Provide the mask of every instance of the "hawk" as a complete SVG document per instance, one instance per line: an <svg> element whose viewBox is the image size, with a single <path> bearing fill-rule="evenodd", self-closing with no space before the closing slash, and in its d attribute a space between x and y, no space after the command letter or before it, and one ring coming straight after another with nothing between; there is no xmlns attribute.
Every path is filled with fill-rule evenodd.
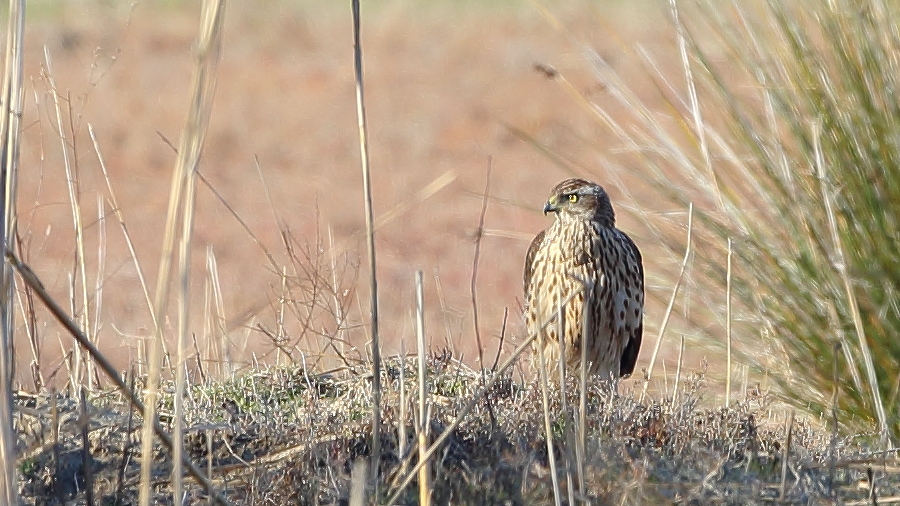
<svg viewBox="0 0 900 506"><path fill-rule="evenodd" d="M615 227L615 215L607 192L598 184L581 179L567 179L554 187L543 209L544 214L555 213L554 223L534 238L527 252L524 269L525 321L529 335L540 331L540 326L552 318L544 333L544 352L550 363L556 364L560 354L558 323L553 316L558 313L559 304L575 293L564 309L565 362L571 371L580 371L581 347L586 345L587 373L600 375L607 379L630 375L634 369L642 337L644 291L642 258L639 250L629 236ZM593 283L593 288L586 301L584 286ZM584 329L584 311L589 311L589 328Z"/></svg>

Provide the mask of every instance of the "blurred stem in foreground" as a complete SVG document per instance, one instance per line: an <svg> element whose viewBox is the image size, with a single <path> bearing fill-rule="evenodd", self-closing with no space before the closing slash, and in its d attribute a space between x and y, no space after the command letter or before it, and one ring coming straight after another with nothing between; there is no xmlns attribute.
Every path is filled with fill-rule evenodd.
<svg viewBox="0 0 900 506"><path fill-rule="evenodd" d="M25 0L10 0L9 7L5 61L1 100L3 105L3 110L0 116L0 137L3 143L0 163L3 211L3 215L0 219L0 247L4 252L13 248L16 223L16 192L19 151L20 124L23 89L23 45L25 6ZM0 270L0 341L0 502L11 505L18 503L15 451L16 442L12 432L12 389L14 374L14 283L12 267L5 261Z"/></svg>
<svg viewBox="0 0 900 506"><path fill-rule="evenodd" d="M187 267L193 220L195 179L208 127L216 84L217 70L220 59L225 7L225 0L207 0L203 1L195 58L195 66L190 93L191 100L184 129L182 133L171 183L170 196L153 307L154 320L154 334L149 355L144 420L155 420L161 375L162 328L169 299L172 263L178 245L179 269L179 281L177 292L179 299L179 340L185 341L189 314L187 310L188 298L186 284L189 274ZM142 433L142 458L139 504L149 506L152 494L151 488L153 427L145 423ZM173 453L178 465L173 467L174 492L177 500L181 483L182 442L180 424L176 423L173 439L174 443ZM175 364L176 371L183 371L184 364L180 361Z"/></svg>

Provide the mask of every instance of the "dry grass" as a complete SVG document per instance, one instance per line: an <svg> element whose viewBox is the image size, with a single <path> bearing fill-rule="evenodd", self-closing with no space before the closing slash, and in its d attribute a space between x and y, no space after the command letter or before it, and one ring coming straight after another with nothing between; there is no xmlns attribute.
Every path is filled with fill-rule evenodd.
<svg viewBox="0 0 900 506"><path fill-rule="evenodd" d="M15 226L17 218L16 209L20 140L21 136L21 114L23 87L23 51L25 1L10 2L9 8L6 45L1 101L3 105L0 115L0 138L2 142L2 152L0 156L0 193L3 197L0 220L0 250L5 251L14 247L16 235ZM16 501L16 474L11 464L15 451L16 443L11 427L14 412L11 395L15 378L14 336L16 307L15 302L15 283L11 266L5 263L0 268L0 421L0 498L9 505Z"/></svg>
<svg viewBox="0 0 900 506"><path fill-rule="evenodd" d="M692 240L695 253L683 315L695 323L692 334L699 341L716 344L725 351L725 404L731 394L732 355L779 386L781 396L793 405L818 416L832 409L832 392L838 387L837 408L849 430L867 430L876 425L888 449L900 434L900 404L896 404L900 358L896 335L900 325L895 294L900 288L894 252L898 233L897 209L885 203L899 199L897 163L900 153L894 140L900 133L896 95L899 42L896 4L876 0L862 7L851 1L826 2L809 9L787 2L753 2L721 8L716 2L696 2L679 14L679 2L670 2L681 51L681 71L673 74L658 66L658 56L638 50L635 55L648 65L668 106L664 118L619 71L595 57L594 68L618 106L627 105L630 114L618 116L608 101L593 99L567 87L604 129L618 136L617 144L629 150L631 167L672 204L685 208L692 204L696 215L693 238L688 239L659 216L643 213L644 221L671 255L681 254ZM831 371L836 362L852 382L835 386ZM588 56L596 56L591 46L579 45Z"/></svg>
<svg viewBox="0 0 900 506"><path fill-rule="evenodd" d="M798 418L789 428L784 414L771 411L771 397L765 393L735 400L731 408L701 409L705 377L696 373L686 380L678 399L639 403L629 389L622 395L610 395L608 387L598 383L588 384L588 442L583 463L586 499L593 504L711 504L814 503L862 500L869 494L867 472L873 472L878 498L900 495L900 466L894 458L883 459L867 450L864 438L840 438L832 445L831 436ZM370 380L365 369L318 375L298 368L268 368L231 380L190 387L185 400L185 450L234 504L346 504L349 499L353 463L371 454ZM429 463L434 504L550 504L554 501L538 383L523 384L506 379L499 383L451 434L442 451ZM27 504L55 504L81 497L85 482L78 404L73 398L48 393L16 398L21 414L16 428L27 449L19 464L22 494ZM101 504L134 504L140 454L132 439L140 431L140 417L128 415L127 402L118 392L98 392L89 399L88 437L94 490ZM415 438L419 426L410 413L404 421L399 418L400 362L391 359L385 363L386 376L381 459L382 495L392 492L404 461L417 462ZM480 374L442 352L428 357L431 397L430 431L436 435L450 425L479 386ZM154 449L153 501L171 505L170 454L158 447ZM549 390L557 460L563 456L561 400L556 389ZM165 423L173 425L172 396L174 384L168 382L160 412ZM418 491L409 486L397 504L417 504ZM205 496L201 489L189 482L184 485L193 503ZM399 425L405 426L407 455L400 454ZM418 383L407 375L407 399L415 397ZM405 368L412 371L416 361L408 358ZM566 404L577 405L574 394Z"/></svg>

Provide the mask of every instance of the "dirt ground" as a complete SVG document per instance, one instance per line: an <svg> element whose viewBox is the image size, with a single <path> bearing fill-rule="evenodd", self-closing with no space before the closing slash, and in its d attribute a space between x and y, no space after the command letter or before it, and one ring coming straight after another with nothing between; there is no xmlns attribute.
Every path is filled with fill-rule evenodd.
<svg viewBox="0 0 900 506"><path fill-rule="evenodd" d="M434 347L449 345L470 364L477 359L470 288L476 237L488 164L493 168L478 271L477 297L486 361L494 356L506 307L510 310L506 344L515 343L519 327L523 255L532 236L550 222L539 212L551 186L570 175L509 128L518 129L589 171L578 173L605 184L619 213L620 224L645 251L648 295L644 348L637 369L646 366L672 282L667 273L681 260L670 254L656 254L633 211L639 208L652 214L680 213L643 189L626 198L619 184L641 179L615 139L555 81L535 69L536 62L560 70L585 96L613 107L614 100L592 75L592 55L597 55L650 100L657 91L647 69L634 54L638 47L677 73L673 32L660 5L640 2L550 4L551 19L527 2L430 6L417 2L395 0L364 7L363 48L375 215L386 220L377 232L379 299L385 353L414 349L414 271L424 270L428 338ZM175 153L162 137L177 145L186 114L199 9L198 3L87 1L43 4L31 11L26 36L26 98L19 197L20 228L25 256L51 292L82 316L81 274L76 267L72 209L50 78L59 94L67 156L75 174L83 223L89 322L101 347L123 368L136 357L137 342L151 334L149 312L89 135L92 127L150 290L154 289ZM363 202L353 78L349 5L315 2L230 3L215 104L200 170L249 229L281 263L287 264L278 224L288 228L299 244L314 243L317 232L324 238L322 258L330 259L330 251L343 251L360 270L358 279L345 272L340 291L357 325L368 312ZM281 282L262 249L206 186L199 186L193 248L193 329L201 349L212 345L206 315L208 251L214 253L229 338L238 362L274 361L271 343L258 327L274 328ZM38 329L44 374L55 371L72 345L63 332L39 311ZM20 331L19 378L29 385L31 355ZM363 347L369 330L357 327L347 337L354 346ZM302 344L314 355L329 352L312 338ZM662 350L671 359L677 351L673 338ZM440 189L426 198L421 195L437 181Z"/></svg>

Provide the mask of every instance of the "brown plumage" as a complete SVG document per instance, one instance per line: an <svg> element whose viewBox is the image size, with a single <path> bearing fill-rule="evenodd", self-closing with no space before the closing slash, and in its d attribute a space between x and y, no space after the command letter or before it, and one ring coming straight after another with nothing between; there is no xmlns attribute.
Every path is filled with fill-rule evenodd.
<svg viewBox="0 0 900 506"><path fill-rule="evenodd" d="M573 299L566 304L564 325L566 361L570 375L580 370L581 345L587 346L588 373L615 378L633 373L641 342L644 297L642 256L632 240L623 232L615 227L615 215L607 193L600 185L581 179L568 179L558 184L551 192L543 211L556 213L554 223L535 237L526 254L524 276L526 329L531 334L538 331L541 324L558 312L558 304L577 291ZM554 368L559 356L558 325L555 318L545 329L545 356ZM587 336L582 336L584 309L590 310L590 325ZM594 289L585 302L583 284L580 280L594 283Z"/></svg>

